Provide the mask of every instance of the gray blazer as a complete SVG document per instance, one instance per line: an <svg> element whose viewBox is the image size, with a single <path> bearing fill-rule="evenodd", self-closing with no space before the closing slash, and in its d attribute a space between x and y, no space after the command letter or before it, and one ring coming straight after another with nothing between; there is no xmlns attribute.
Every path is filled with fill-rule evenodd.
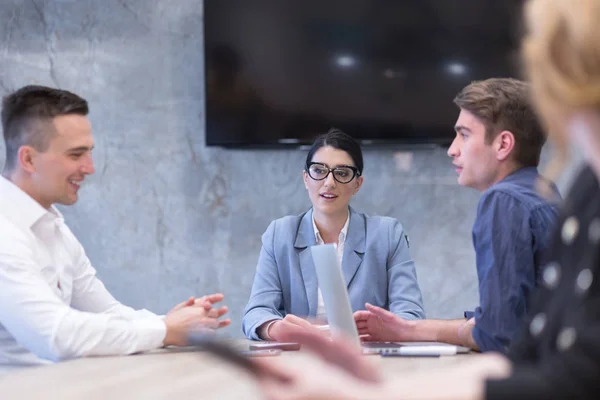
<svg viewBox="0 0 600 400"><path fill-rule="evenodd" d="M370 216L356 212L350 207L350 220L344 247L342 267L353 311L364 309L366 302L388 309L395 314L407 319L420 319L425 318L420 289L418 285L414 263L410 255L407 238L399 221L390 217ZM300 316L315 317L318 305L318 283L309 246L316 245L311 210L298 216L288 216L272 221L262 237L262 246L250 298L244 312L242 327L245 335L251 339L259 339L256 329L268 320L281 319L288 313Z"/></svg>

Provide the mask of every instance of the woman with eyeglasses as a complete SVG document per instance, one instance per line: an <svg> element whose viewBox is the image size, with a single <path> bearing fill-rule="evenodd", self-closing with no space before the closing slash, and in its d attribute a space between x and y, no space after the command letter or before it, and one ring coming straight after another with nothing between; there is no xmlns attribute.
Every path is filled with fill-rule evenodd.
<svg viewBox="0 0 600 400"><path fill-rule="evenodd" d="M299 216L288 216L273 221L262 236L262 245L251 295L245 310L242 323L245 336L255 340L278 340L282 329L298 326L313 326L306 318L316 321L325 321L325 311L309 246L331 242L336 245L337 254L347 286L351 304L354 311L362 309L367 302L387 309L405 319L424 319L421 293L418 285L414 263L410 255L408 242L400 222L393 218L367 215L357 212L349 206L350 199L362 188L363 157L360 146L353 138L339 130L333 129L316 139L308 153L303 173L303 180L313 207Z"/></svg>

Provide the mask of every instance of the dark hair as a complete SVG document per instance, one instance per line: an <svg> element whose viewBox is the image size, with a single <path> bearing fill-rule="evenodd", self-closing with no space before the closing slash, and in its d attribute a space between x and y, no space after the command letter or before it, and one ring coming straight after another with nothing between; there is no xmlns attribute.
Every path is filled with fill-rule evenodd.
<svg viewBox="0 0 600 400"><path fill-rule="evenodd" d="M328 146L344 151L350 155L360 175L362 175L363 167L363 159L361 147L357 141L347 134L336 128L331 128L327 133L323 134L316 138L308 152L306 160L305 167L308 170L309 165L312 161L314 155L320 148Z"/></svg>
<svg viewBox="0 0 600 400"><path fill-rule="evenodd" d="M5 170L10 170L15 167L18 150L22 145L29 145L39 151L46 151L52 138L56 133L52 124L52 119L58 116L72 114L87 115L89 111L87 101L75 94L64 90L34 85L30 85L21 88L3 98L1 115L4 140L6 144L6 153Z"/></svg>
<svg viewBox="0 0 600 400"><path fill-rule="evenodd" d="M490 144L501 131L509 131L514 135L515 141L514 160L522 167L539 165L541 151L546 139L546 136L536 115L530 96L530 85L520 80L509 78L492 78L486 80L473 82L467 86L455 97L454 102L458 107L470 112L480 119L486 127L486 144Z"/></svg>

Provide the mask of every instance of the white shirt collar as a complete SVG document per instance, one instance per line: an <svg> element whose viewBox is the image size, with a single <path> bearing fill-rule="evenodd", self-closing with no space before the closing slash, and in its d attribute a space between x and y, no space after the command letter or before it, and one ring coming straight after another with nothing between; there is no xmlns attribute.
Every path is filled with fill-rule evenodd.
<svg viewBox="0 0 600 400"><path fill-rule="evenodd" d="M338 237L338 243L342 243L345 242L345 238L347 237L347 233L349 225L349 222L350 214L348 211L348 216L344 225ZM318 243L324 243L324 242L316 225L314 217L314 213L313 212L312 217L313 228L317 244Z"/></svg>
<svg viewBox="0 0 600 400"><path fill-rule="evenodd" d="M12 221L20 227L25 229L29 229L45 216L48 215L53 219L64 221L62 214L53 205L49 209L45 209L36 201L11 181L0 175L0 213Z"/></svg>

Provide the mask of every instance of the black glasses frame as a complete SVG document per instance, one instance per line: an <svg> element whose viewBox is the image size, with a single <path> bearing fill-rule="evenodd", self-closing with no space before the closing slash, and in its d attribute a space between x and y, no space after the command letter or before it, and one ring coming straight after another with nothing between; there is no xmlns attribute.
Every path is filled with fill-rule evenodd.
<svg viewBox="0 0 600 400"><path fill-rule="evenodd" d="M351 182L355 178L361 175L357 168L352 166L347 166L331 168L322 163L312 162L307 165L305 169L308 175L314 180L318 181L327 179L328 175L333 174L334 180L342 184L347 184ZM342 168L347 168L352 170L353 174L351 178L347 181L343 182L336 178L334 171ZM319 165L324 169L328 170L327 174L322 178L318 179L312 176L310 172L310 167L313 165Z"/></svg>

